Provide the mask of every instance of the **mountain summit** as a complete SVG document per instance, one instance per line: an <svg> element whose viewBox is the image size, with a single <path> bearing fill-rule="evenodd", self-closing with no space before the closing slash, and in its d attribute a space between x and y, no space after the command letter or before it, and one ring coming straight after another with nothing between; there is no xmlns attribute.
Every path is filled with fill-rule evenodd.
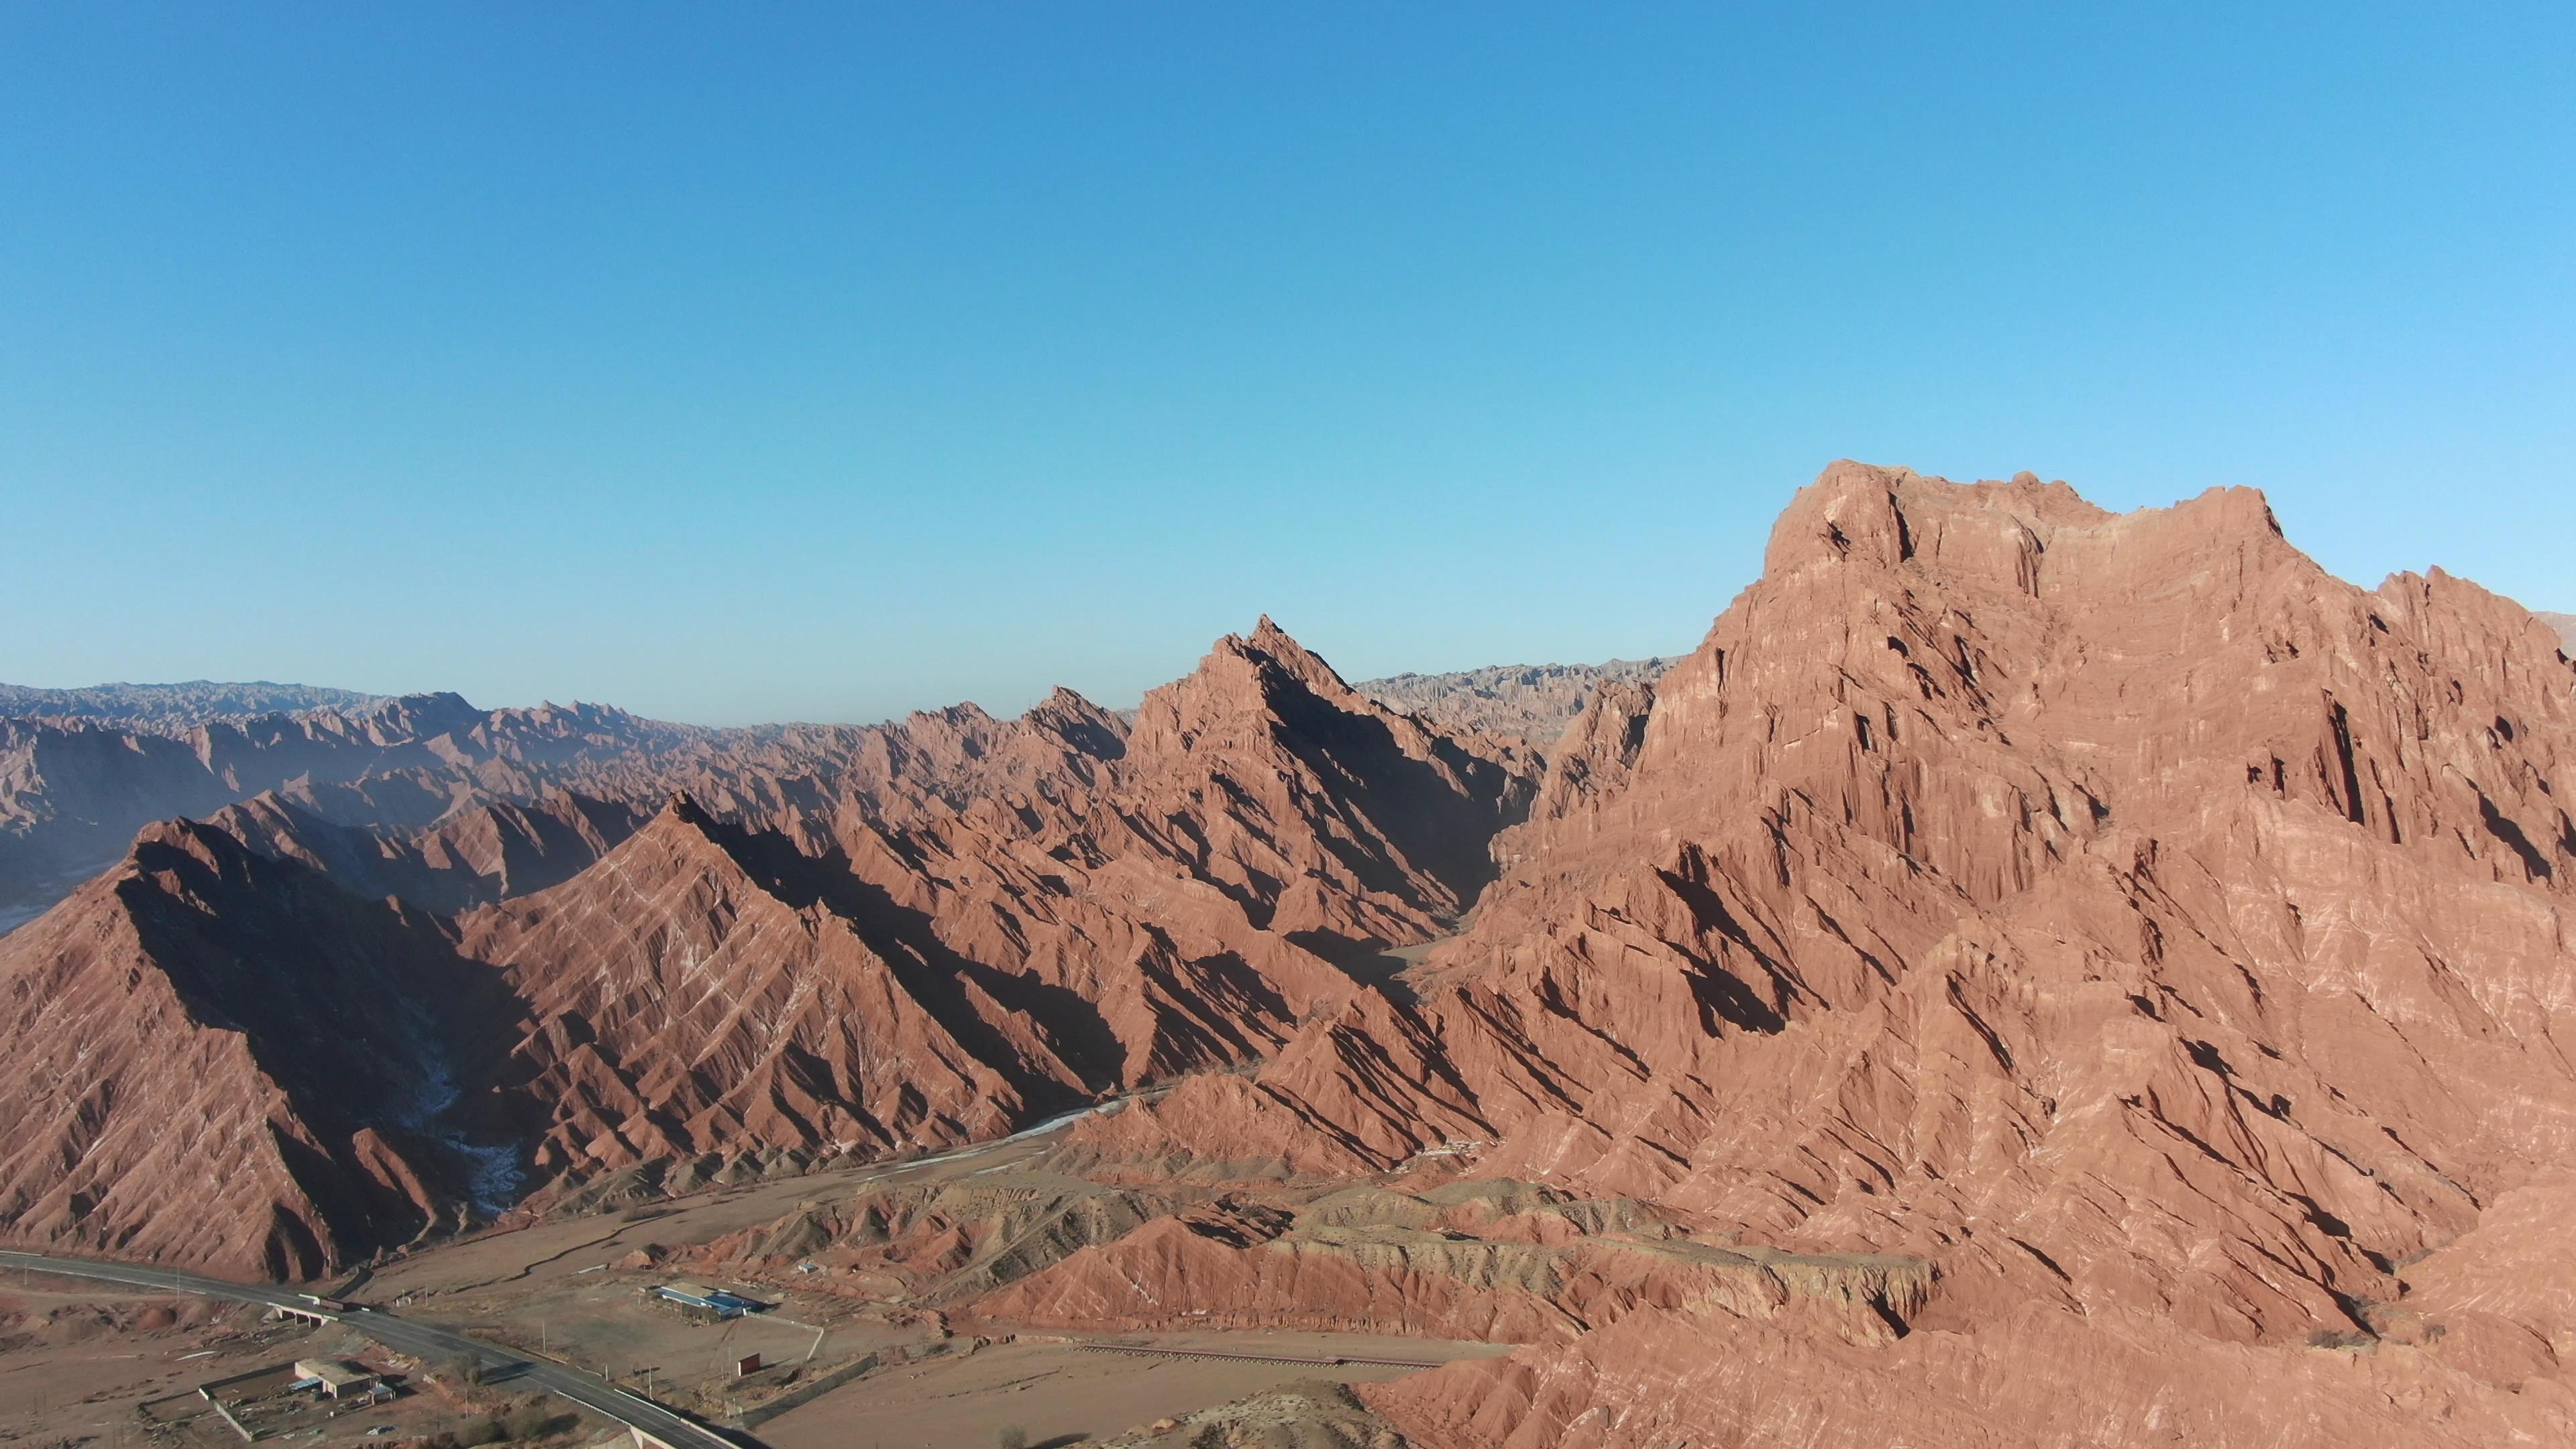
<svg viewBox="0 0 2576 1449"><path fill-rule="evenodd" d="M1214 1078L1080 1132L1103 1159L1237 1156L1262 1142L1308 1173L1374 1174L1426 1166L1669 1208L1698 1241L1924 1265L1938 1286L1875 1299L1891 1347L1861 1356L1759 1314L1645 1302L1585 1338L1369 1391L1415 1443L1595 1443L1878 1442L1894 1422L1928 1442L2056 1442L2099 1422L2140 1422L2185 1379L2244 1389L2192 1392L2195 1433L2230 1442L2279 1419L2360 1426L2348 1361L2298 1352L2311 1336L2420 1345L2414 1381L2459 1409L2462 1443L2567 1416L2490 1390L2554 1360L2565 1314L2433 1287L2524 1271L2566 1284L2576 1259L2500 1260L2475 1230L2496 1208L2575 1203L2576 1077L2564 1054L2576 828L2561 797L2576 762L2576 674L2549 628L2512 603L2438 571L2365 591L2331 578L2284 540L2260 494L2221 489L2168 509L2114 516L2033 477L1969 486L1843 463L1798 495L1773 531L1765 574L1650 691L1600 696L1568 735L1588 769L1496 845L1507 865L1462 937L1433 951L1413 1007L1364 996L1311 1023L1244 1088ZM1167 1313L1203 1306L1185 1282L1146 1279Z"/></svg>

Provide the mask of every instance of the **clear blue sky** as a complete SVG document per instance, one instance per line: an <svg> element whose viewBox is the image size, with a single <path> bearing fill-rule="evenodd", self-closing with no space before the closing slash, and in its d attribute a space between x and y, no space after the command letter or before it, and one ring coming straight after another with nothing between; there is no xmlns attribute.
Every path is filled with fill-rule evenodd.
<svg viewBox="0 0 2576 1449"><path fill-rule="evenodd" d="M2294 539L2351 579L2437 562L2540 607L2576 608L2576 5L2181 7L1294 5L13 5L0 12L0 680L45 685L208 676L463 692L485 704L595 698L678 719L867 718L968 697L1010 711L1059 681L1124 704L1266 610L1352 675L1684 650L1755 571L1771 516L1826 460L1845 455L1967 478L2032 469L2125 508L2238 482L2265 487Z"/></svg>

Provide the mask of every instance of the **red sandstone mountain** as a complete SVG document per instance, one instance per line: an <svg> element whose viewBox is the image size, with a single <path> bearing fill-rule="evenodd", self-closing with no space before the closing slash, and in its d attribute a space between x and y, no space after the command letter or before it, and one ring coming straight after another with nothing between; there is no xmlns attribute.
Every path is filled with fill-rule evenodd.
<svg viewBox="0 0 2576 1449"><path fill-rule="evenodd" d="M123 864L0 944L0 1034L12 1065L0 1090L12 1127L0 1152L0 1219L14 1242L66 1244L137 1259L208 1264L290 1278L318 1274L342 1259L350 1242L399 1242L438 1225L475 1194L480 1165L439 1120L458 1092L449 1047L465 1028L445 1009L474 987L474 969L453 957L434 918L410 908L361 901L297 862L268 860L212 827L178 823L147 828Z"/></svg>
<svg viewBox="0 0 2576 1449"><path fill-rule="evenodd" d="M337 825L312 774L191 824L148 829L124 865L0 943L0 976L17 1004L0 1044L53 1061L66 1042L125 1040L138 992L158 1033L237 1043L219 1073L144 1046L68 1056L0 1092L22 1120L49 1123L14 1156L0 1215L12 1238L274 1273L313 1274L534 1189L539 1201L622 1172L665 1184L971 1140L1122 1087L1267 1056L1307 1017L1360 989L1331 962L1444 932L1493 872L1484 844L1527 808L1530 764L1440 735L1365 700L1267 620L1251 637L1223 639L1194 675L1149 697L1134 729L1065 691L1013 722L965 706L875 729L779 731L619 754L582 732L543 749L474 715L388 727L357 787L540 793L532 804L484 803L412 832ZM320 1092L297 1042L331 1037L342 991L362 993L351 1026L379 1052L400 1025L405 1046L376 1062L383 1088ZM224 1112L246 1101L268 1128L182 1133L127 1156L81 1150ZM184 897L188 931L145 931L134 920L172 893ZM213 1207L169 1188L203 1170L239 1186ZM688 787L639 828L634 795L675 780ZM613 798L543 790L541 757ZM177 840L223 888L160 867ZM416 762L418 754L462 760L452 777Z"/></svg>
<svg viewBox="0 0 2576 1449"><path fill-rule="evenodd" d="M1598 700L1569 733L1533 819L1496 842L1506 865L1464 937L1435 951L1411 1007L1368 993L1308 1026L1255 1079L1196 1079L1159 1106L1084 1125L1081 1153L1098 1165L1270 1157L1325 1174L1415 1167L1656 1203L1699 1243L1919 1262L1938 1283L1883 1346L1668 1295L1580 1338L1367 1391L1416 1444L1884 1443L1896 1423L1928 1442L2336 1442L2402 1422L2427 1443L2554 1442L2576 1427L2561 1363L2576 1341L2556 1299L2468 1285L2576 1281L2569 1249L2522 1228L2571 1191L2576 830L2564 798L2576 761L2576 670L2530 613L2438 571L2364 591L2330 578L2284 540L2258 494L2219 490L2171 509L2115 517L2034 478L1968 487L1842 464L1799 495L1774 531L1764 575L1663 680ZM1286 1318L1321 1307L1292 1286L1253 1290L1258 1247L1240 1270L1179 1256L1120 1264L1169 1313L1269 1303ZM1101 1247L1050 1270L1070 1292Z"/></svg>
<svg viewBox="0 0 2576 1449"><path fill-rule="evenodd" d="M549 812L564 793L646 815L677 790L723 818L794 833L845 810L896 824L979 808L1027 815L1013 830L1043 830L1038 819L1090 808L1126 749L1126 723L1066 690L1019 718L999 721L969 703L879 726L794 725L722 730L666 724L595 706L481 712L454 695L411 696L346 714L323 709L153 734L80 719L0 719L0 926L31 915L116 860L139 827L161 818L201 818L265 794L323 824L403 836L462 822L489 805ZM1439 896L1432 911L1455 911L1491 873L1477 842L1416 867L1386 854L1405 845L1331 822L1335 807L1312 792L1355 782L1382 763L1394 773L1368 784L1444 809L1437 795L1475 775L1474 788L1501 800L1499 774L1526 775L1533 766L1520 756L1432 747L1423 727L1360 696L1265 620L1252 638L1224 640L1203 669L1228 676L1223 687L1185 680L1147 702L1156 730L1222 731L1263 757L1235 778L1174 777L1171 786L1201 795L1249 789L1254 808L1276 805L1330 841L1333 872L1368 871L1372 859ZM1200 861L1207 871L1276 910L1284 890L1291 914L1301 911L1294 870L1245 836ZM1310 696L1332 702L1289 727L1289 745L1252 738L1268 725L1229 720L1224 691L1240 687L1242 708L1297 707ZM1358 917L1312 923L1347 938L1368 937L1374 924L1417 933L1422 916L1357 902ZM1121 825L1098 812L1078 829L1149 838L1145 848L1186 854L1200 850L1143 817ZM1489 834L1497 821L1488 807L1480 820L1450 815L1418 827L1445 841L1459 829ZM1158 769L1193 752L1151 748L1139 755L1140 769ZM1358 751L1356 776L1335 756ZM1237 844L1255 852L1239 861L1224 859ZM1279 785L1302 794L1259 799Z"/></svg>
<svg viewBox="0 0 2576 1449"><path fill-rule="evenodd" d="M571 877L635 831L644 817L631 806L553 790L527 805L506 802L483 805L421 832L397 832L334 824L272 791L214 813L206 823L271 858L297 860L330 877L340 888L364 897L395 897L433 910L453 911L543 889Z"/></svg>

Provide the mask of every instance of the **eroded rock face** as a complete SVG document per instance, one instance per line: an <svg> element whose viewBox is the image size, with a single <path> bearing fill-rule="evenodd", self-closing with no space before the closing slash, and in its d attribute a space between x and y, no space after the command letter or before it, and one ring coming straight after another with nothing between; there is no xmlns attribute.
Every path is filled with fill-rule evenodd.
<svg viewBox="0 0 2576 1449"><path fill-rule="evenodd" d="M449 1115L459 1093L455 1055L478 1025L453 1013L488 974L454 956L437 919L409 907L358 900L297 862L268 860L212 827L177 822L147 829L124 864L0 944L0 1034L13 1064L0 1086L11 1128L0 1151L0 1218L11 1240L290 1278L317 1276L342 1261L350 1245L403 1241L447 1222L491 1184Z"/></svg>
<svg viewBox="0 0 2576 1449"><path fill-rule="evenodd" d="M453 1220L515 1170L521 1201L578 1203L990 1134L1057 1105L1180 1076L1168 1099L1086 1122L1056 1162L1096 1180L820 1205L709 1250L721 1262L930 1297L963 1316L1090 1327L1365 1327L1522 1343L1512 1355L1365 1389L1370 1429L1424 1445L1884 1444L2165 1443L2568 1442L2576 1071L2570 1064L2576 667L2534 615L2440 572L2354 589L2299 555L2249 491L2118 517L2034 477L1970 487L1846 463L1801 493L1777 525L1761 580L1663 677L1598 688L1537 781L1526 757L1383 709L1264 621L1124 721L1068 694L1008 722L965 706L869 731L786 731L592 755L425 715L376 745L450 760L283 788L198 825L148 831L121 868L0 945L15 1118L44 1128L0 1157L0 1207L19 1239L300 1275ZM446 800L428 828L353 831L330 807L416 787ZM1459 930L1389 991L1336 969Z"/></svg>
<svg viewBox="0 0 2576 1449"><path fill-rule="evenodd" d="M1227 636L1190 677L1145 696L1130 734L1110 813L1148 850L1188 861L1194 874L1223 890L1266 928L1333 952L1426 940L1465 909L1494 874L1487 842L1526 811L1534 761L1440 732L1361 695L1265 617L1250 637ZM1096 835L1114 839L1108 815L1096 815Z"/></svg>
<svg viewBox="0 0 2576 1449"><path fill-rule="evenodd" d="M2211 1340L2150 1314L2120 1309L2079 1319L2034 1304L2002 1311L1972 1332L1918 1331L1890 1344L1859 1344L1758 1320L1643 1311L1565 1348L1530 1349L1356 1390L1362 1399L1419 1449L1534 1449L1550 1445L1799 1444L1835 1445L2426 1444L2458 1447L2561 1441L2574 1411L2561 1380L2527 1380L2508 1390L2461 1371L2432 1353L2340 1347L2262 1347Z"/></svg>
<svg viewBox="0 0 2576 1449"><path fill-rule="evenodd" d="M2576 1074L2557 1045L2570 1029L2576 669L2530 613L2439 571L2364 591L2329 577L2285 541L2258 494L2224 489L2168 509L2115 517L2032 477L1971 487L1845 463L1800 493L1774 530L1764 576L1650 692L1602 693L1568 735L1532 819L1496 842L1504 868L1463 937L1434 951L1411 1006L1368 995L1311 1024L1251 1081L1192 1082L1158 1107L1083 1126L1082 1149L1105 1161L1219 1159L1272 1143L1306 1171L1385 1171L1442 1152L1477 1171L1669 1206L1701 1232L1788 1251L1913 1256L1937 1265L1939 1287L1896 1349L1851 1362L1769 1326L1664 1349L1637 1314L1602 1334L1369 1394L1409 1436L1431 1443L1668 1443L1681 1430L1758 1443L1802 1390L1738 1391L1760 1374L1811 1393L1846 1370L1882 1396L1800 1425L1802 1443L1877 1443L1899 1400L1972 1402L1990 1372L2036 1360L2057 1394L2099 1372L2132 1374L2122 1432L2147 1433L2165 1360L2250 1386L2287 1361L2283 1403L2316 1406L2320 1425L2368 1419L2339 1399L2384 1380L2485 1428L2566 1422L2563 1396L2486 1405L2479 1373L2563 1329L2535 1307L2503 1328L2388 1347L2389 1364L2309 1366L2313 1333L2391 1345L2412 1261L2468 1242L2508 1197L2555 1191L2576 1132ZM2062 1410L2016 1389L1966 1442L2046 1442L2065 1427ZM2209 1411L2221 1441L2255 1420Z"/></svg>
<svg viewBox="0 0 2576 1449"><path fill-rule="evenodd" d="M149 827L122 867L0 943L0 976L15 1003L0 1048L54 1065L6 1084L32 1133L11 1158L0 1215L9 1236L271 1274L306 1276L510 1202L547 1203L640 1170L671 1184L965 1143L1128 1087L1260 1059L1362 988L1333 962L1444 933L1493 872L1485 843L1527 812L1534 762L1444 735L1368 701L1266 619L1251 636L1223 639L1193 675L1149 697L1133 728L1066 691L1011 722L965 706L866 731L786 730L731 741L704 731L620 750L605 716L556 719L543 746L455 703L368 725L372 764L331 786L310 772L189 824ZM458 792L426 828L361 828L332 814L335 789L385 793L397 784ZM133 1048L83 1053L146 1028L225 1054L217 1065ZM356 1041L377 1052L346 1093L323 1090L308 1070ZM223 889L161 867L177 841ZM219 1203L168 1190L206 1172L228 1183ZM339 736L320 724L278 748L327 754ZM343 1020L320 1005L346 991L364 997ZM176 912L187 931L138 927Z"/></svg>

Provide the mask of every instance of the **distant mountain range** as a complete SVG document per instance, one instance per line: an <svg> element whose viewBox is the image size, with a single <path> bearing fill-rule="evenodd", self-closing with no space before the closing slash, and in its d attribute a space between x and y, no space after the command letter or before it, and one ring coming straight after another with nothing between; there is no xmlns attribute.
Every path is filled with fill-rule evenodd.
<svg viewBox="0 0 2576 1449"><path fill-rule="evenodd" d="M1597 664L1516 664L1440 673L1405 673L1352 683L1357 692L1398 710L1416 714L1448 731L1468 731L1543 747L1559 738L1602 683L1653 683L1675 662L1673 657L1614 659ZM0 683L0 718L52 718L100 721L143 732L176 734L210 723L239 723L269 715L298 715L320 710L359 715L391 701L393 697L312 685L198 680L167 684L112 683L72 689L45 689ZM2576 651L2576 614L2535 612Z"/></svg>
<svg viewBox="0 0 2576 1449"><path fill-rule="evenodd" d="M2571 650L2576 650L2576 614L2544 612L2537 612L2537 617L2555 629Z"/></svg>
<svg viewBox="0 0 2576 1449"><path fill-rule="evenodd" d="M205 723L245 720L273 714L295 714L318 709L363 710L381 702L384 697L340 689L269 681L227 682L198 680L163 684L107 683L80 688L50 689L0 684L0 717L64 717L112 722L132 728L159 731L183 730Z"/></svg>
<svg viewBox="0 0 2576 1449"><path fill-rule="evenodd" d="M930 722L971 737L995 723L972 704L917 716L907 725L777 725L722 729L662 722L591 704L483 711L451 692L392 697L301 684L199 681L171 684L109 684L69 690L0 685L0 933L18 925L117 861L145 825L171 818L201 819L268 793L319 825L417 832L511 804L567 817L606 799L648 806L676 789L747 808L745 771L837 780L850 772L890 785L906 768L888 755ZM1405 674L1352 687L1360 695L1449 733L1487 735L1507 745L1542 745L1556 738L1603 681L1650 681L1669 660L1503 667L1438 675ZM415 871L403 895L454 905L477 896L473 886L427 887ZM1136 711L1100 711L1112 729L1132 727ZM468 879L498 872L497 857L479 858ZM365 874L390 881L397 868L379 860Z"/></svg>
<svg viewBox="0 0 2576 1449"><path fill-rule="evenodd" d="M1597 665L1542 664L1494 666L1466 671L1432 674L1407 673L1356 683L1355 689L1391 707L1415 713L1446 729L1472 731L1542 746L1558 738L1603 683L1651 683L1671 666L1673 659L1661 657L1638 660L1613 660Z"/></svg>

